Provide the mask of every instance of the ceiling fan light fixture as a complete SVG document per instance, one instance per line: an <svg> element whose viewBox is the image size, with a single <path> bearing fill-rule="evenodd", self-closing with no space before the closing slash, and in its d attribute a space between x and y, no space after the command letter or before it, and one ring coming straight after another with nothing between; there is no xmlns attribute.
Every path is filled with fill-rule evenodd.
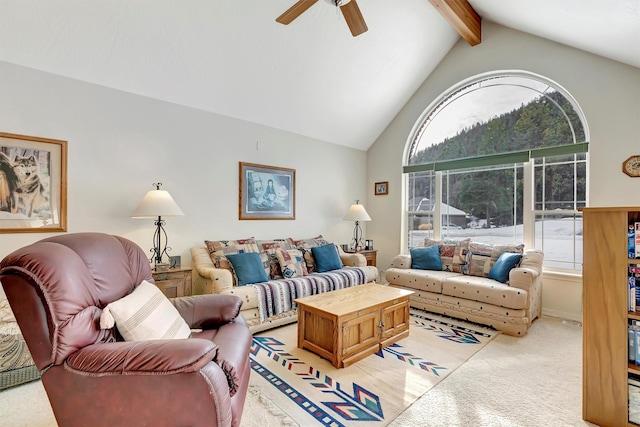
<svg viewBox="0 0 640 427"><path fill-rule="evenodd" d="M339 7L341 12L344 17L349 29L354 37L366 32L368 29L357 3L356 0L324 0L334 6ZM276 19L276 22L287 25L298 17L319 0L298 0L296 3Z"/></svg>

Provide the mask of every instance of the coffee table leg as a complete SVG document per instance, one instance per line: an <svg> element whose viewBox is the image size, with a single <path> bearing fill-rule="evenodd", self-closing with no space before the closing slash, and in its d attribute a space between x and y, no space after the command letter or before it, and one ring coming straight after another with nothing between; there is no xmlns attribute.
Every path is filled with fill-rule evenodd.
<svg viewBox="0 0 640 427"><path fill-rule="evenodd" d="M298 305L298 344L297 343L298 348L303 348L305 324L304 320L305 318L304 308L302 305Z"/></svg>

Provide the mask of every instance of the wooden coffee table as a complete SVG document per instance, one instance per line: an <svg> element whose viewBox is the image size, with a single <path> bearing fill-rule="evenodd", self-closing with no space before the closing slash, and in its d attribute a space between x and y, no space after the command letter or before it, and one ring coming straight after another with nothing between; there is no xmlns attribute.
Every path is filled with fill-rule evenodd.
<svg viewBox="0 0 640 427"><path fill-rule="evenodd" d="M333 366L340 368L348 366L409 335L409 296L414 292L377 284L371 283L293 300L298 304L298 347L309 350L331 362Z"/></svg>

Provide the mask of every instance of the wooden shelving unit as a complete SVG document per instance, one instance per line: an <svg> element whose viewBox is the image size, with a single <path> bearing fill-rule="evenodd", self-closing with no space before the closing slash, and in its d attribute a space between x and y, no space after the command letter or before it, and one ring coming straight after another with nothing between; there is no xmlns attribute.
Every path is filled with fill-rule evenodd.
<svg viewBox="0 0 640 427"><path fill-rule="evenodd" d="M627 282L628 265L636 263L640 264L640 259L628 259L627 242L627 227L629 223L640 221L640 207L613 207L609 208L582 208L583 216L583 419L601 426L636 426L628 421L628 373L640 374L640 367L628 362L628 340L627 327L630 319L640 320L640 312L629 312L627 304L628 293Z"/></svg>

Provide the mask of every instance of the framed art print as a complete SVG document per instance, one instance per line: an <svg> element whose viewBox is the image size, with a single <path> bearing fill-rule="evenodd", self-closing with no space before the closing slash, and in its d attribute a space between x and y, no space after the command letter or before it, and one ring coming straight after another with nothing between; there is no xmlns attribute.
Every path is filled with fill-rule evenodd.
<svg viewBox="0 0 640 427"><path fill-rule="evenodd" d="M239 167L239 220L260 220L295 219L295 170L285 168L240 162Z"/></svg>
<svg viewBox="0 0 640 427"><path fill-rule="evenodd" d="M374 195L387 195L388 193L388 182L384 181L386 182L376 182L374 185Z"/></svg>
<svg viewBox="0 0 640 427"><path fill-rule="evenodd" d="M67 141L6 133L0 133L0 233L47 232L66 231L67 185Z"/></svg>

